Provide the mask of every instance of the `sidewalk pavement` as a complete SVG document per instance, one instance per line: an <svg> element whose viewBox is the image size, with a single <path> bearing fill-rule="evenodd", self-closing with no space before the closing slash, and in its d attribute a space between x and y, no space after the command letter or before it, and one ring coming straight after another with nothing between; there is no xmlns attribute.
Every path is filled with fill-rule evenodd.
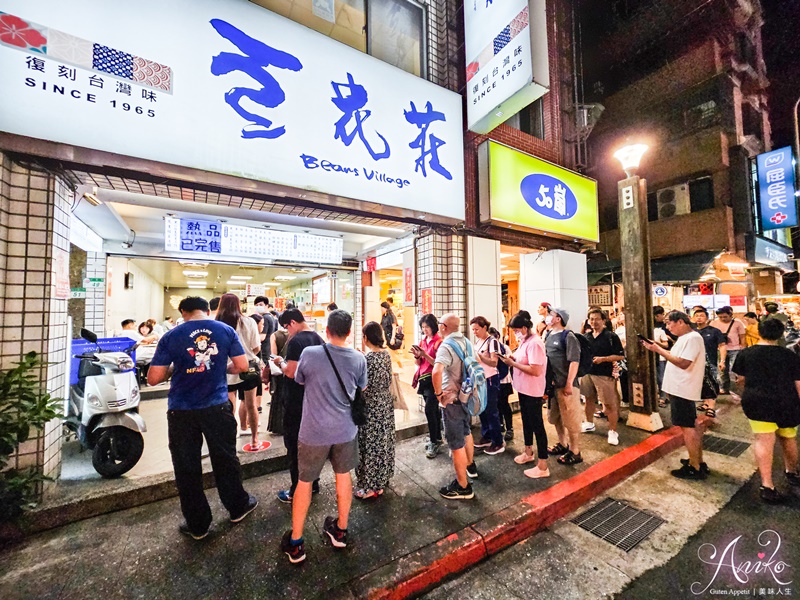
<svg viewBox="0 0 800 600"><path fill-rule="evenodd" d="M210 537L198 542L179 535L177 525L181 519L178 501L174 498L88 519L30 537L0 556L0 594L4 598L227 598L402 597L426 590L451 573L457 573L566 514L681 444L674 428L654 435L620 426L620 446L612 447L606 443L606 421L597 421L597 432L582 436L584 463L570 468L551 461L551 479L531 480L521 475L526 466L515 465L513 458L522 448L519 415L514 417L517 437L504 454L496 456L477 455L476 461L480 475L474 483L474 501L450 501L440 498L438 489L453 479L452 465L445 452L432 461L424 457L424 436L397 443L396 474L384 496L371 504L354 501L349 528L351 543L345 551L337 552L324 543L321 530L324 517L336 513L332 470L327 465L322 476L322 492L314 497L305 533L307 561L299 567L290 565L278 548L281 535L290 525L291 506L277 502L276 493L288 485L287 473L274 473L246 481L246 488L260 499L260 506L241 524L231 526L214 490L206 491L216 518ZM557 439L550 428L551 444Z"/></svg>

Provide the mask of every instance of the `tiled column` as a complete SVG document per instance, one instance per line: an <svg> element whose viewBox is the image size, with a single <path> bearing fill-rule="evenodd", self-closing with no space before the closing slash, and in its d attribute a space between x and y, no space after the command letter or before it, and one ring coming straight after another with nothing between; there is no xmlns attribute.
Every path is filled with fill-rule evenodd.
<svg viewBox="0 0 800 600"><path fill-rule="evenodd" d="M104 287L87 289L86 297L85 320L85 328L95 333L100 337L106 336L105 317L106 286L102 286ZM106 255L102 253L91 252L87 252L86 269L85 278L102 278L106 281Z"/></svg>
<svg viewBox="0 0 800 600"><path fill-rule="evenodd" d="M451 234L447 235L432 233L417 239L417 270L418 286L417 290L418 306L422 306L421 290L428 288L432 289L432 313L438 317L453 311L461 320L462 328L466 333L466 316L465 250L463 237Z"/></svg>
<svg viewBox="0 0 800 600"><path fill-rule="evenodd" d="M67 328L67 300L54 298L53 256L56 249L69 252L69 208L72 194L61 178L49 173L13 163L8 156L0 154L0 307L3 317L0 327L0 369L9 369L25 354L32 351L39 353L44 364L39 373L40 382L53 397L64 398L67 382L66 362ZM61 453L61 422L55 419L33 438L23 444L9 465L15 468L35 466L48 476L55 477L59 474Z"/></svg>

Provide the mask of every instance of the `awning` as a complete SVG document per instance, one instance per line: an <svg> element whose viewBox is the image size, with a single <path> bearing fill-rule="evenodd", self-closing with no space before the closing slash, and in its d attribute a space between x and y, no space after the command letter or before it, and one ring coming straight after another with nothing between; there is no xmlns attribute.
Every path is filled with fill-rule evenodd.
<svg viewBox="0 0 800 600"><path fill-rule="evenodd" d="M655 259L651 261L651 278L654 283L690 283L698 281L711 265L720 251L708 251L685 255ZM621 261L617 260L609 261L589 261L587 265L587 273L589 284L593 285L608 278L609 282L613 274L615 281L621 280Z"/></svg>

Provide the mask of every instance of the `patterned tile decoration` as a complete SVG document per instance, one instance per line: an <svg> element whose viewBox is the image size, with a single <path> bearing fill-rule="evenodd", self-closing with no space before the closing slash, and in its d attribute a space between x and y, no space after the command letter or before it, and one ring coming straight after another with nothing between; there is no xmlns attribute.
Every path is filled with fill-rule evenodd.
<svg viewBox="0 0 800 600"><path fill-rule="evenodd" d="M471 80L477 73L482 68L496 55L502 51L507 45L529 25L529 11L526 5L515 18L496 35L491 44L487 45L475 59L467 65L467 81Z"/></svg>
<svg viewBox="0 0 800 600"><path fill-rule="evenodd" d="M96 43L28 21L14 15L0 12L0 45L4 45L27 52L42 54L64 63L92 71L110 74L116 77L134 82L139 85L172 94L173 90L173 72L170 67L102 44Z"/></svg>

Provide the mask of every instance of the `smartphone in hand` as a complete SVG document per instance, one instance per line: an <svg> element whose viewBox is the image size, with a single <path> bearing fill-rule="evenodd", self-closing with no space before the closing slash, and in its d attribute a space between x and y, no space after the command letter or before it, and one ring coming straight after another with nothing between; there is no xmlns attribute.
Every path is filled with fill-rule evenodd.
<svg viewBox="0 0 800 600"><path fill-rule="evenodd" d="M651 344L654 343L653 341L649 339L638 333L637 332L637 337L638 337L640 341L646 342Z"/></svg>

